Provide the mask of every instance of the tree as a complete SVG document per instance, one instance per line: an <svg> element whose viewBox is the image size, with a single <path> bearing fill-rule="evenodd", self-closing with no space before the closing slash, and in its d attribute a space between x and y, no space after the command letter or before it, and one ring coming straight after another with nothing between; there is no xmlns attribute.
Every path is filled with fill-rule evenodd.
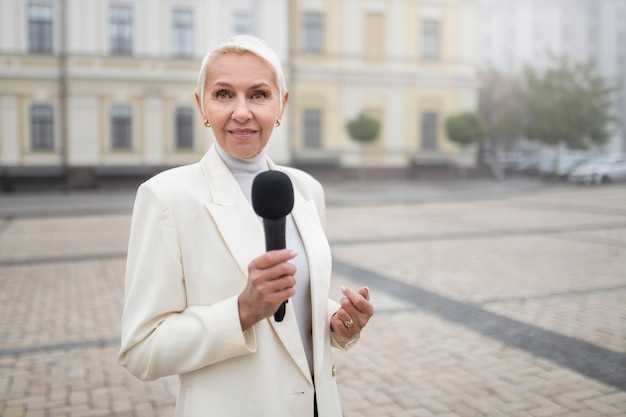
<svg viewBox="0 0 626 417"><path fill-rule="evenodd" d="M611 95L615 89L607 87L602 77L598 75L591 63L572 63L566 58L555 59L555 65L541 74L530 68L526 70L527 93L527 119L525 129L527 137L549 145L563 145L572 149L586 149L595 144L605 144L610 136L609 125L615 119L611 113Z"/></svg>
<svg viewBox="0 0 626 417"><path fill-rule="evenodd" d="M380 129L380 122L364 113L360 113L358 117L348 122L346 127L351 138L356 141L364 144L373 142L378 136Z"/></svg>
<svg viewBox="0 0 626 417"><path fill-rule="evenodd" d="M480 117L475 113L471 113L467 112L447 117L445 123L447 135L451 140L463 146L474 143L480 143L485 139L486 133L484 124Z"/></svg>
<svg viewBox="0 0 626 417"><path fill-rule="evenodd" d="M487 69L480 74L479 100L478 111L480 116L484 122L488 141L487 145L493 152L497 152L501 145L508 146L515 142L524 132L526 116L525 106L526 100L526 92L520 80L516 77L502 74L493 69Z"/></svg>
<svg viewBox="0 0 626 417"><path fill-rule="evenodd" d="M478 166L488 170L497 178L502 178L504 173L499 163L499 154L503 148L510 148L524 133L526 116L525 107L525 99L526 93L523 85L517 77L500 73L492 68L482 70L479 76L480 83L479 90L478 115L484 123L486 137L484 141L479 142L478 151L476 157Z"/></svg>
<svg viewBox="0 0 626 417"><path fill-rule="evenodd" d="M463 146L474 143L478 143L477 164L481 169L488 169L491 174L498 179L502 178L503 172L492 158L486 157L484 145L488 138L485 124L480 116L475 113L462 113L460 114L451 116L447 118L445 124L448 137L453 141Z"/></svg>

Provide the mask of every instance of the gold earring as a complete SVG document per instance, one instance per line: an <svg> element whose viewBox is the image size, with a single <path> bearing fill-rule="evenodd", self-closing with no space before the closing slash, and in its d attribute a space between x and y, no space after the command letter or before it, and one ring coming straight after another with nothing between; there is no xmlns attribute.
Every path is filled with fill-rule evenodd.
<svg viewBox="0 0 626 417"><path fill-rule="evenodd" d="M204 124L204 126L208 128L212 126L211 125L209 121L205 119Z"/></svg>
<svg viewBox="0 0 626 417"><path fill-rule="evenodd" d="M276 120L275 125L275 127L279 127L280 125L280 120Z"/></svg>

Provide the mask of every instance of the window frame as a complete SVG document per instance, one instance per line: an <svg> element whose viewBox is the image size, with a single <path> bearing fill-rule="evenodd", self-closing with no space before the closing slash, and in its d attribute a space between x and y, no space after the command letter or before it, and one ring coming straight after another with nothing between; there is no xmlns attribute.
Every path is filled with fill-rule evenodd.
<svg viewBox="0 0 626 417"><path fill-rule="evenodd" d="M421 59L435 61L441 59L442 53L441 21L439 19L429 18L423 18L421 21ZM429 27L429 24L432 24L431 28L435 29L430 32L428 31ZM432 38L428 37L432 34ZM432 40L432 44L428 42Z"/></svg>
<svg viewBox="0 0 626 417"><path fill-rule="evenodd" d="M109 117L109 147L112 152L128 152L133 150L133 111L131 106L127 104L115 104L111 106ZM126 129L128 143L121 146L117 134L120 128ZM120 126L115 123L124 122L125 125ZM121 110L125 110L124 114L122 114Z"/></svg>
<svg viewBox="0 0 626 417"><path fill-rule="evenodd" d="M171 14L171 26L170 24L172 55L178 57L192 57L194 52L194 12L192 8L188 7L183 7L177 6L172 9ZM184 13L189 15L183 19L179 19ZM187 23L187 25L181 24L182 23ZM190 19L187 21L184 19Z"/></svg>
<svg viewBox="0 0 626 417"><path fill-rule="evenodd" d="M177 152L186 152L193 151L195 148L194 121L194 113L193 108L186 106L180 106L175 108L174 119L174 147ZM188 146L181 146L181 139L186 139L181 137L181 116L189 117L187 125L189 142Z"/></svg>
<svg viewBox="0 0 626 417"><path fill-rule="evenodd" d="M439 138L440 132L439 133L440 112L433 110L426 110L421 113L420 128L421 141L421 145L420 150L429 152L427 151L435 152L440 150L439 142ZM427 116L434 116L434 122L431 126L427 124ZM428 134L427 130L434 132L433 141L427 140L430 136Z"/></svg>
<svg viewBox="0 0 626 417"><path fill-rule="evenodd" d="M240 34L244 34L255 35L257 30L256 25L257 27L256 15L253 11L249 10L235 10L232 14L232 24L231 29L234 35ZM247 24L246 30L242 31L238 30L238 25L244 21L242 18L245 16L247 20L244 24ZM238 19L242 19L239 22Z"/></svg>
<svg viewBox="0 0 626 417"><path fill-rule="evenodd" d="M363 16L363 24L365 32L363 39L364 57L371 59L379 59L384 58L387 54L387 47L386 43L387 39L387 17L385 13L377 11L375 12L366 12ZM381 31L373 36L374 41L372 46L370 35L378 30Z"/></svg>
<svg viewBox="0 0 626 417"><path fill-rule="evenodd" d="M301 15L300 36L301 50L306 53L319 54L323 52L325 45L324 32L325 28L324 13L317 11L303 11ZM318 25L313 27L313 23L319 23ZM313 18L317 18L316 22ZM317 35L319 39L315 39Z"/></svg>
<svg viewBox="0 0 626 417"><path fill-rule="evenodd" d="M29 1L26 5L27 39L27 49L29 53L36 54L52 54L54 49L54 6L49 2L39 2ZM32 12L36 9L43 9L47 7L49 14L49 20L39 17L34 17ZM49 35L41 38L41 34L45 32ZM36 32L37 36L33 36Z"/></svg>
<svg viewBox="0 0 626 417"><path fill-rule="evenodd" d="M29 117L30 115L29 126L30 130L29 135L29 141L31 152L45 153L54 152L55 148L55 133L54 106L46 103L35 103L30 106ZM45 115L39 111L43 111L44 109L47 113Z"/></svg>
<svg viewBox="0 0 626 417"><path fill-rule="evenodd" d="M109 7L108 23L109 43L109 51L111 55L122 56L132 56L134 52L134 8L129 4L118 3L120 4L111 4ZM127 10L129 14L124 18L116 15L116 11Z"/></svg>
<svg viewBox="0 0 626 417"><path fill-rule="evenodd" d="M318 107L311 107L307 108L304 108L302 112L302 145L304 149L311 150L321 150L323 147L322 137L323 139L323 110ZM315 127L317 135L315 139L316 143L314 143L310 140L311 130L309 129L310 125L310 118L306 116L313 114L313 111L317 116L317 124Z"/></svg>

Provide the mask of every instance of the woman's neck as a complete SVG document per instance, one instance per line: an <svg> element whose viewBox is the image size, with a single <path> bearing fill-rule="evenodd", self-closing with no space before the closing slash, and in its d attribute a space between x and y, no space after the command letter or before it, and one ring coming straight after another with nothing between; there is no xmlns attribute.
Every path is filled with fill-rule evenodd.
<svg viewBox="0 0 626 417"><path fill-rule="evenodd" d="M268 166L264 149L258 154L252 158L246 159L235 158L229 154L221 147L217 141L214 142L217 151L221 158L233 173L238 173L242 172L255 173L268 169Z"/></svg>

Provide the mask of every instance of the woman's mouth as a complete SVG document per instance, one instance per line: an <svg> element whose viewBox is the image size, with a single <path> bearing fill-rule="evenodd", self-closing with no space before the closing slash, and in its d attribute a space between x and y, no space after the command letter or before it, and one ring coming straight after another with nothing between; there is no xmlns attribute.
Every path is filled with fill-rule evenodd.
<svg viewBox="0 0 626 417"><path fill-rule="evenodd" d="M259 130L249 129L233 129L227 131L233 136L240 139L247 139L257 134Z"/></svg>

